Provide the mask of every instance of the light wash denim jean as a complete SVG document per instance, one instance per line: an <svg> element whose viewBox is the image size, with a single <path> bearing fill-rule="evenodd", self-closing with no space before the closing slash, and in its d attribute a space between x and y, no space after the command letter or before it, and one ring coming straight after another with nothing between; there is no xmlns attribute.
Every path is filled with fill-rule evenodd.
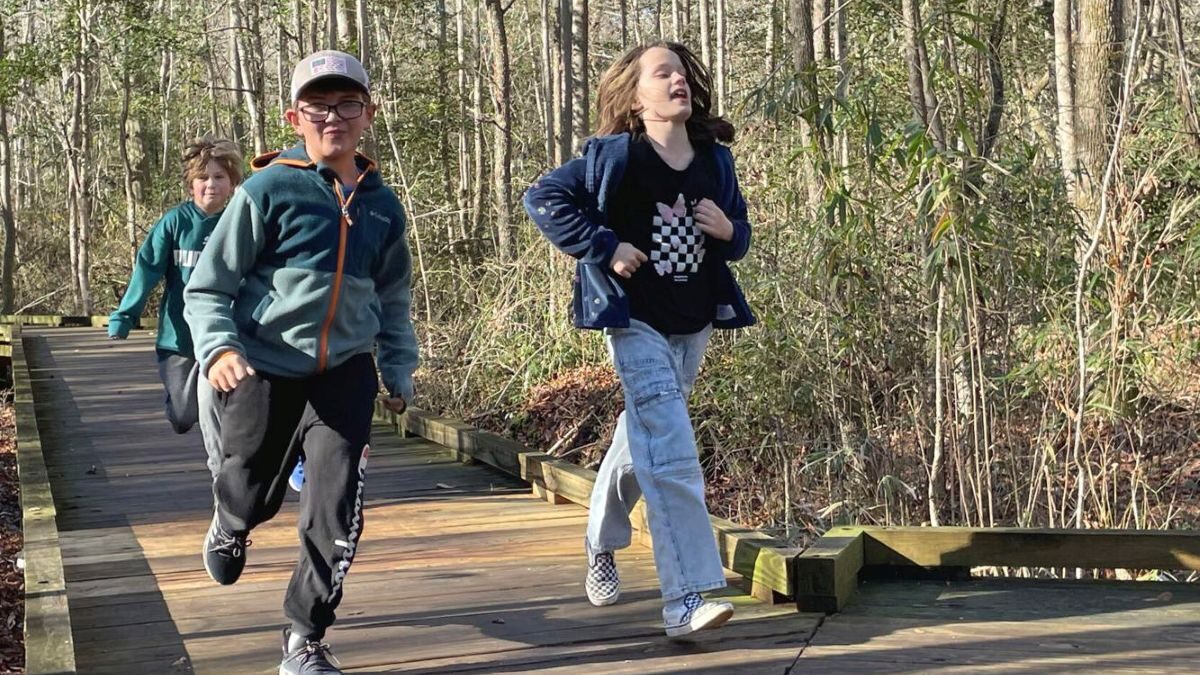
<svg viewBox="0 0 1200 675"><path fill-rule="evenodd" d="M612 551L630 546L632 531L629 514L640 496L644 496L655 562L663 599L669 602L690 593L725 587L726 582L704 498L704 482L687 403L713 327L709 326L696 334L664 336L643 322L632 320L629 328L605 329L606 342L623 387L626 409L620 416L611 445L600 467L591 496L587 539L592 551Z"/></svg>

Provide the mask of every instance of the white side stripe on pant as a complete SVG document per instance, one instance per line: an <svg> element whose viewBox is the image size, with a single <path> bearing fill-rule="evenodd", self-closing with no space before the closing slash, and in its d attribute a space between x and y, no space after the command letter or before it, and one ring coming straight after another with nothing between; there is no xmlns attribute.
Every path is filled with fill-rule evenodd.
<svg viewBox="0 0 1200 675"><path fill-rule="evenodd" d="M334 544L343 547L343 555L334 572L331 593L331 601L339 595L340 589L353 560L362 524L362 506L366 466L369 453L369 445L365 445L359 462L357 491L355 498L354 513L348 535L348 543L341 540L335 540Z"/></svg>

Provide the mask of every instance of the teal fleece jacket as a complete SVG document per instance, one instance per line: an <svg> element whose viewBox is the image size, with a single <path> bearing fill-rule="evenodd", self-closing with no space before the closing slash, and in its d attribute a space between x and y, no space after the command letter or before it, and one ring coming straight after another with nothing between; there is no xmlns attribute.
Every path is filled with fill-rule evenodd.
<svg viewBox="0 0 1200 675"><path fill-rule="evenodd" d="M377 363L387 392L411 401L418 351L410 316L411 261L405 236L406 218L398 198L383 182L372 162L362 156L356 158L361 175L355 190L346 198L332 168L310 161L302 143L285 151L260 156L251 163L256 173L236 191L202 253L185 291L185 315L195 341L197 358L204 374L224 351L238 350L256 370L287 377L306 377L337 366L353 356L377 348Z"/></svg>
<svg viewBox="0 0 1200 675"><path fill-rule="evenodd" d="M165 352L177 353L190 358L194 357L192 336L184 317L184 289L203 248L222 214L205 214L190 199L167 211L150 230L138 252L135 266L128 286L118 307L109 317L108 334L112 337L126 338L141 316L150 295L160 281L165 279L165 288L160 301L156 346L161 355Z"/></svg>

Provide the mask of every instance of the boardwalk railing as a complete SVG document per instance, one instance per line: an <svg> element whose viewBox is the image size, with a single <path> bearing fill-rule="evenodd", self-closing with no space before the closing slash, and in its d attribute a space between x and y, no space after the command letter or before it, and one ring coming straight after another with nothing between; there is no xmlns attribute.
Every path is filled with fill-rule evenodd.
<svg viewBox="0 0 1200 675"><path fill-rule="evenodd" d="M835 527L795 559L796 599L800 611L837 612L844 608L856 592L860 576L937 569L969 573L969 568L980 566L1062 568L1200 570L1200 533L1189 531L1111 529L1080 530L1068 529L938 527L854 527Z"/></svg>
<svg viewBox="0 0 1200 675"><path fill-rule="evenodd" d="M596 477L595 472L539 451L527 448L515 441L457 420L439 417L426 411L412 409L399 416L377 403L376 418L392 424L398 433L422 437L446 447L461 461L482 462L531 484L535 493L553 503L574 503L587 507ZM793 559L801 550L789 547L769 535L714 516L712 525L724 566L743 577L746 591L767 603L789 600L794 596ZM631 516L634 527L644 536L648 536L644 503L640 501Z"/></svg>
<svg viewBox="0 0 1200 675"><path fill-rule="evenodd" d="M10 328L14 392L14 404L17 433L17 456L24 542L25 617L24 630L27 675L72 674L76 672L71 625L56 518L56 511L36 420L31 374L25 357L20 324Z"/></svg>

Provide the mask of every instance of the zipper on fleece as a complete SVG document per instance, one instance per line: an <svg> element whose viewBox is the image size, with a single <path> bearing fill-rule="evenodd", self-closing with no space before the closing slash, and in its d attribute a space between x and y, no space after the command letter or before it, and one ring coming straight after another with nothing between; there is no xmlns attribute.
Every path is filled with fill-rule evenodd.
<svg viewBox="0 0 1200 675"><path fill-rule="evenodd" d="M339 240L336 267L331 293L329 306L319 335L317 373L324 372L328 363L328 342L329 334L336 312L340 296L344 273L345 254L348 241L348 228L354 224L349 213L349 207L357 192L357 185L348 198L343 196L342 186L339 180L335 178L333 182L333 189L340 213L339 222Z"/></svg>

